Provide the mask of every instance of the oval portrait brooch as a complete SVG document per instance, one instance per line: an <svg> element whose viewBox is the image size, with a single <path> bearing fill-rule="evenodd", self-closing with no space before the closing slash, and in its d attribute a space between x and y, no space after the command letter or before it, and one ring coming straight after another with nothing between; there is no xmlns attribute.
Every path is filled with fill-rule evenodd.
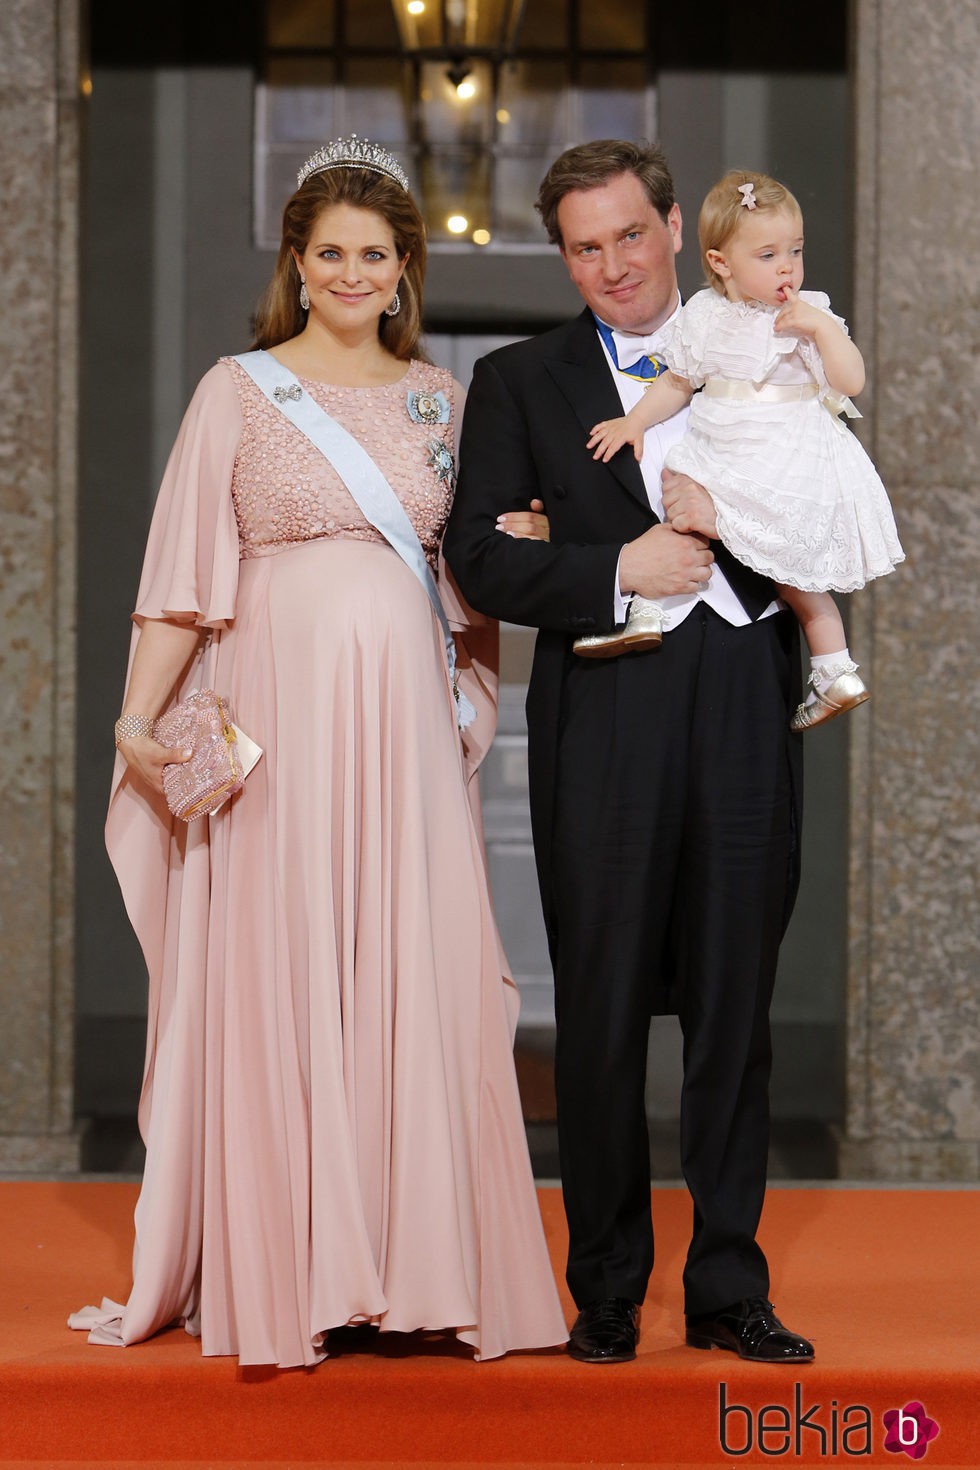
<svg viewBox="0 0 980 1470"><path fill-rule="evenodd" d="M449 422L450 414L450 402L445 392L415 391L409 390L406 400L408 413L413 422L420 424L444 424Z"/></svg>

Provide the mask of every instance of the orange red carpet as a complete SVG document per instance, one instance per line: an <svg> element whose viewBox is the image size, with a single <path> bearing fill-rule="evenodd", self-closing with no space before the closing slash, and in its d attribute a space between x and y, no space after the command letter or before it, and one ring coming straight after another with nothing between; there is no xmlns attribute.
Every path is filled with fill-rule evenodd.
<svg viewBox="0 0 980 1470"><path fill-rule="evenodd" d="M240 1370L233 1359L202 1359L198 1344L177 1328L130 1350L95 1347L66 1327L67 1312L104 1294L126 1299L135 1185L127 1183L0 1182L0 1225L4 1281L0 1306L0 1465L31 1467L225 1467L364 1470L377 1466L556 1470L557 1466L659 1466L822 1465L978 1467L980 1457L980 1190L771 1188L760 1236L776 1268L772 1295L784 1320L813 1339L818 1360L799 1370L744 1364L730 1354L684 1348L680 1277L691 1206L684 1190L656 1189L657 1261L636 1363L602 1367L574 1364L558 1351L473 1364L467 1350L443 1338L386 1338L348 1348L311 1371ZM560 1193L542 1188L538 1195L558 1278L565 1245Z"/></svg>

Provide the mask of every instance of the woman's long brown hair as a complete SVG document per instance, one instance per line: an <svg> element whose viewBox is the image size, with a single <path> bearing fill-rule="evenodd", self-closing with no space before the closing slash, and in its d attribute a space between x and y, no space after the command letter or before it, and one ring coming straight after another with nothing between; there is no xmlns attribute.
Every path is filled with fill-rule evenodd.
<svg viewBox="0 0 980 1470"><path fill-rule="evenodd" d="M401 305L397 316L381 315L378 326L379 338L390 354L403 361L426 356L420 345L422 321L422 298L426 261L425 223L412 196L394 181L366 169L337 167L310 177L287 201L283 214L282 237L274 273L256 313L254 348L271 348L298 335L306 326L307 314L299 305L300 278L292 250L303 256L320 213L333 205L345 204L373 212L386 221L392 232L398 257L409 257L398 288Z"/></svg>

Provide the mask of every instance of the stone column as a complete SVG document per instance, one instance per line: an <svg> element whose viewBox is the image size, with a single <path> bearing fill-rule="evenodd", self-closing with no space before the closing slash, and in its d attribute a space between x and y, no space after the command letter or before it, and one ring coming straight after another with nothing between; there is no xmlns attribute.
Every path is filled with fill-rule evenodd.
<svg viewBox="0 0 980 1470"><path fill-rule="evenodd" d="M0 10L0 197L0 526L3 566L0 593L2 697L0 735L0 1016L0 1169L41 1172L78 1167L72 1100L73 998L73 831L75 704L74 620L77 447L77 287L80 89L79 0L8 0Z"/></svg>
<svg viewBox="0 0 980 1470"><path fill-rule="evenodd" d="M978 330L977 63L980 56L980 6L952 0L856 0L856 335L869 363L869 387L861 397L865 439L892 497L909 560L892 575L851 598L851 647L872 677L874 694L869 708L849 717L852 742L848 1106L840 1165L845 1176L918 1180L976 1180L980 1175L980 910L977 897L980 862L980 657L977 547L980 543Z"/></svg>

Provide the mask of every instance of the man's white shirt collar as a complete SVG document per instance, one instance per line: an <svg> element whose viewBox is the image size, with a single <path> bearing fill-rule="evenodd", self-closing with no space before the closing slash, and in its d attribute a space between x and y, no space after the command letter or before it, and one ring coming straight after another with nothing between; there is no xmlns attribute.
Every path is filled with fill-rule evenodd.
<svg viewBox="0 0 980 1470"><path fill-rule="evenodd" d="M669 318L653 332L647 335L628 334L606 324L611 332L618 368L623 371L631 368L641 356L659 355L662 335L669 324L674 321L681 309L681 303L679 295L676 305Z"/></svg>

